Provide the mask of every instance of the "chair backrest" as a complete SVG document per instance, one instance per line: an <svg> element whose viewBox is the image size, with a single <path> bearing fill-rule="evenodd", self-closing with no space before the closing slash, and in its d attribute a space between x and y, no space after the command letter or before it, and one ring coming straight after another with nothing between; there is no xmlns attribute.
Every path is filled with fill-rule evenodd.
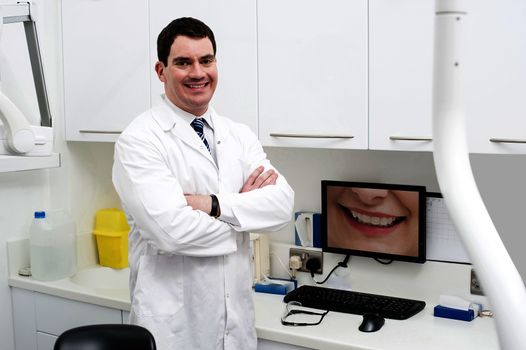
<svg viewBox="0 0 526 350"><path fill-rule="evenodd" d="M57 339L54 346L54 350L117 350L121 349L132 350L156 350L156 345L153 335L146 329L140 326L124 324L101 324L97 325L90 325L70 329L61 334Z"/></svg>

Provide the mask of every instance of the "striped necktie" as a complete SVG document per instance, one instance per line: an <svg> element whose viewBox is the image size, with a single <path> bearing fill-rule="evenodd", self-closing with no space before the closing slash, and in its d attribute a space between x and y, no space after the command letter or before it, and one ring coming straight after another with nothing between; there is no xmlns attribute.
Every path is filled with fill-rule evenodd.
<svg viewBox="0 0 526 350"><path fill-rule="evenodd" d="M195 131L201 139L207 148L210 153L210 148L208 143L204 135L204 123L202 118L196 118L192 121L191 125Z"/></svg>

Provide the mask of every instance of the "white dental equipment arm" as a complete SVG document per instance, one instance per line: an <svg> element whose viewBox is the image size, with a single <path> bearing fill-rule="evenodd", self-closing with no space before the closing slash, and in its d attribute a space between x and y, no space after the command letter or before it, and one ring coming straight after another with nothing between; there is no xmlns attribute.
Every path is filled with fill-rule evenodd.
<svg viewBox="0 0 526 350"><path fill-rule="evenodd" d="M15 153L22 154L29 152L35 147L35 135L29 123L23 114L9 98L0 91L0 119L3 123L9 148Z"/></svg>
<svg viewBox="0 0 526 350"><path fill-rule="evenodd" d="M35 145L35 136L28 121L23 114L9 98L0 90L0 121L3 123L6 135L8 146L11 151L15 153L26 153L32 150ZM0 40L3 32L3 23L0 23ZM0 20L3 21L3 11L0 5Z"/></svg>
<svg viewBox="0 0 526 350"><path fill-rule="evenodd" d="M31 16L30 3L19 2L11 4L0 4L0 40L4 23L23 23L31 66L41 117L41 126L31 126L23 113L17 107L0 89L0 121L4 124L0 126L0 139L5 135L6 142L0 143L0 154L31 156L46 156L52 154L53 138L53 131L51 127L51 117L45 84L43 70L38 41L36 25Z"/></svg>
<svg viewBox="0 0 526 350"><path fill-rule="evenodd" d="M526 319L524 311L526 303L526 289L523 281L511 259L485 207L475 182L471 168L464 126L464 118L462 80L462 28L466 13L461 0L436 0L433 94L433 129L434 149L433 153L438 182L452 220L465 246L493 310L501 348L505 350L526 350Z"/></svg>

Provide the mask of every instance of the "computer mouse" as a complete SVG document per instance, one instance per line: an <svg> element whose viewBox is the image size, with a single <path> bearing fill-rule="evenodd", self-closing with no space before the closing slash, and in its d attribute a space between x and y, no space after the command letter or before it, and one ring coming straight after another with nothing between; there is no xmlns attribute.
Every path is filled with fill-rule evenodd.
<svg viewBox="0 0 526 350"><path fill-rule="evenodd" d="M367 313L363 315L363 319L362 322L359 327L359 330L363 332L374 332L379 330L384 325L385 321L385 320L381 315L374 313Z"/></svg>

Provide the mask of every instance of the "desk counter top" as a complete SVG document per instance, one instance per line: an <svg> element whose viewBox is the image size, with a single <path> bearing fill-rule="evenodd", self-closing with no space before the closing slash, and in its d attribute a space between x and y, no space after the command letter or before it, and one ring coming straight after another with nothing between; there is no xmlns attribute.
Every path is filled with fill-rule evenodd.
<svg viewBox="0 0 526 350"><path fill-rule="evenodd" d="M362 316L334 312L330 312L319 326L293 327L281 325L280 317L284 309L283 296L270 294L254 293L256 316L256 326L258 338L317 349L330 350L348 349L375 350L406 350L410 349L427 350L452 350L456 349L469 350L494 350L499 348L494 319L488 318L477 318L471 322L437 318L433 316L433 305L429 304L423 311L409 319L403 321L387 319L384 326L378 332L368 333L357 331ZM122 310L130 310L130 301L127 288L115 289L102 289L90 288L75 283L68 279L49 282L41 282L25 276L11 275L9 279L9 286L26 289L70 299Z"/></svg>
<svg viewBox="0 0 526 350"><path fill-rule="evenodd" d="M386 319L384 325L379 331L372 333L365 333L358 330L362 317L357 315L329 312L320 325L309 327L290 327L281 325L280 318L284 307L281 296L255 293L256 323L257 333L260 338L318 349L329 350L341 350L345 349L362 350L408 350L413 349L424 350L451 350L460 349L464 350L499 349L494 319L488 318L477 318L470 322L433 317L433 305L429 305L421 312L407 320L398 320Z"/></svg>

